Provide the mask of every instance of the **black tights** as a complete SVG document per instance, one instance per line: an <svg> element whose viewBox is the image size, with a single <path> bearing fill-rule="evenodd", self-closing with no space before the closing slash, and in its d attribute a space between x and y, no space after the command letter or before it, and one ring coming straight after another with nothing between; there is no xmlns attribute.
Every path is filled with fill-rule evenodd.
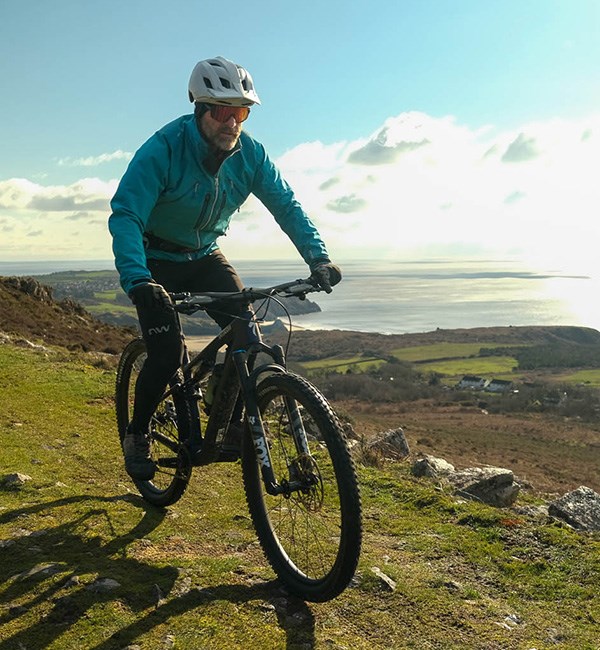
<svg viewBox="0 0 600 650"><path fill-rule="evenodd" d="M179 327L176 313L171 310L161 309L146 309L137 307L137 312L142 335L146 344L147 358L137 380L132 425L135 430L146 431L151 418L170 379L182 363L184 350L183 336ZM163 286L170 292L235 291L242 289L243 285L235 270L220 251L216 251L203 258L187 262L174 262L162 260L148 260L148 267L155 281ZM222 328L231 323L234 313L230 308L229 313L207 312Z"/></svg>

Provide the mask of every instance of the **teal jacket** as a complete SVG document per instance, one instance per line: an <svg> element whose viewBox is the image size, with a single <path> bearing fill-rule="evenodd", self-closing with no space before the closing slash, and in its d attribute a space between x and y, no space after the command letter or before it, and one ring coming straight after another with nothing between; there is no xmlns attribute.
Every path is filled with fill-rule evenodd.
<svg viewBox="0 0 600 650"><path fill-rule="evenodd" d="M152 277L146 265L146 259L166 259L176 261L186 261L202 257L217 249L217 238L227 232L232 216L252 192L273 215L277 223L289 237L307 264L329 257L317 230L261 144L243 132L235 149L224 161L215 175L209 173L202 164L208 153L208 145L199 132L193 115L185 115L163 127L141 146L130 163L111 202L112 213L109 219L109 229L112 236L115 262L123 289L128 293L136 281Z"/></svg>

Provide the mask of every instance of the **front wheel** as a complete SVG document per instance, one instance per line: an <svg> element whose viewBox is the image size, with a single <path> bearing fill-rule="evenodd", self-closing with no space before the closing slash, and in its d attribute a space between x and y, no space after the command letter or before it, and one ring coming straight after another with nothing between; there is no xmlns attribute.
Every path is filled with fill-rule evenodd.
<svg viewBox="0 0 600 650"><path fill-rule="evenodd" d="M354 465L340 423L323 396L309 382L298 376L290 374L275 374L265 378L257 387L257 397L276 481L280 485L302 485L274 497L266 491L253 445L248 438L244 446L242 462L244 482L248 505L259 540L267 558L278 577L292 593L306 600L325 601L335 597L345 589L354 574L359 558L362 532L360 495ZM298 442L295 436L303 436L306 430L306 443Z"/></svg>
<svg viewBox="0 0 600 650"><path fill-rule="evenodd" d="M150 425L151 445L151 454L157 468L154 478L149 481L133 480L145 500L154 505L164 507L172 504L179 500L187 487L191 472L191 461L187 448L179 442L191 428L189 406L183 397L176 399L172 396L160 402L152 417ZM146 357L146 348L143 339L135 339L128 344L122 354L118 365L115 397L118 429L121 443L126 432L132 413L137 379Z"/></svg>

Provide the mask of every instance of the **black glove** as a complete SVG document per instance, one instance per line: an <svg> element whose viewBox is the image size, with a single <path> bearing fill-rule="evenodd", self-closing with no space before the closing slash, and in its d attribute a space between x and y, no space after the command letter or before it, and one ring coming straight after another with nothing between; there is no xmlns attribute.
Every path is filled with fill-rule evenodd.
<svg viewBox="0 0 600 650"><path fill-rule="evenodd" d="M144 281L133 286L128 295L133 303L138 307L149 309L162 309L173 310L173 305L172 300L163 286L153 281Z"/></svg>
<svg viewBox="0 0 600 650"><path fill-rule="evenodd" d="M342 275L339 267L335 265L328 260L321 260L311 265L312 277L317 282L318 286L328 293L332 293L332 287L339 283L342 279Z"/></svg>

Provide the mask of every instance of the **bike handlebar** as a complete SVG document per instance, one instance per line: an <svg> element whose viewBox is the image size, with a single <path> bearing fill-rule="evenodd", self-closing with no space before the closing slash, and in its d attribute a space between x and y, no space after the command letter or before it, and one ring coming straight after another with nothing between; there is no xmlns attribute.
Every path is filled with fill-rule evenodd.
<svg viewBox="0 0 600 650"><path fill-rule="evenodd" d="M173 293L169 294L174 303L180 303L174 305L175 310L184 313L191 313L209 308L213 304L219 302L233 302L250 303L270 297L297 297L302 299L309 293L323 290L316 282L314 278L310 277L306 279L300 279L265 288L247 288L234 292L225 292Z"/></svg>

